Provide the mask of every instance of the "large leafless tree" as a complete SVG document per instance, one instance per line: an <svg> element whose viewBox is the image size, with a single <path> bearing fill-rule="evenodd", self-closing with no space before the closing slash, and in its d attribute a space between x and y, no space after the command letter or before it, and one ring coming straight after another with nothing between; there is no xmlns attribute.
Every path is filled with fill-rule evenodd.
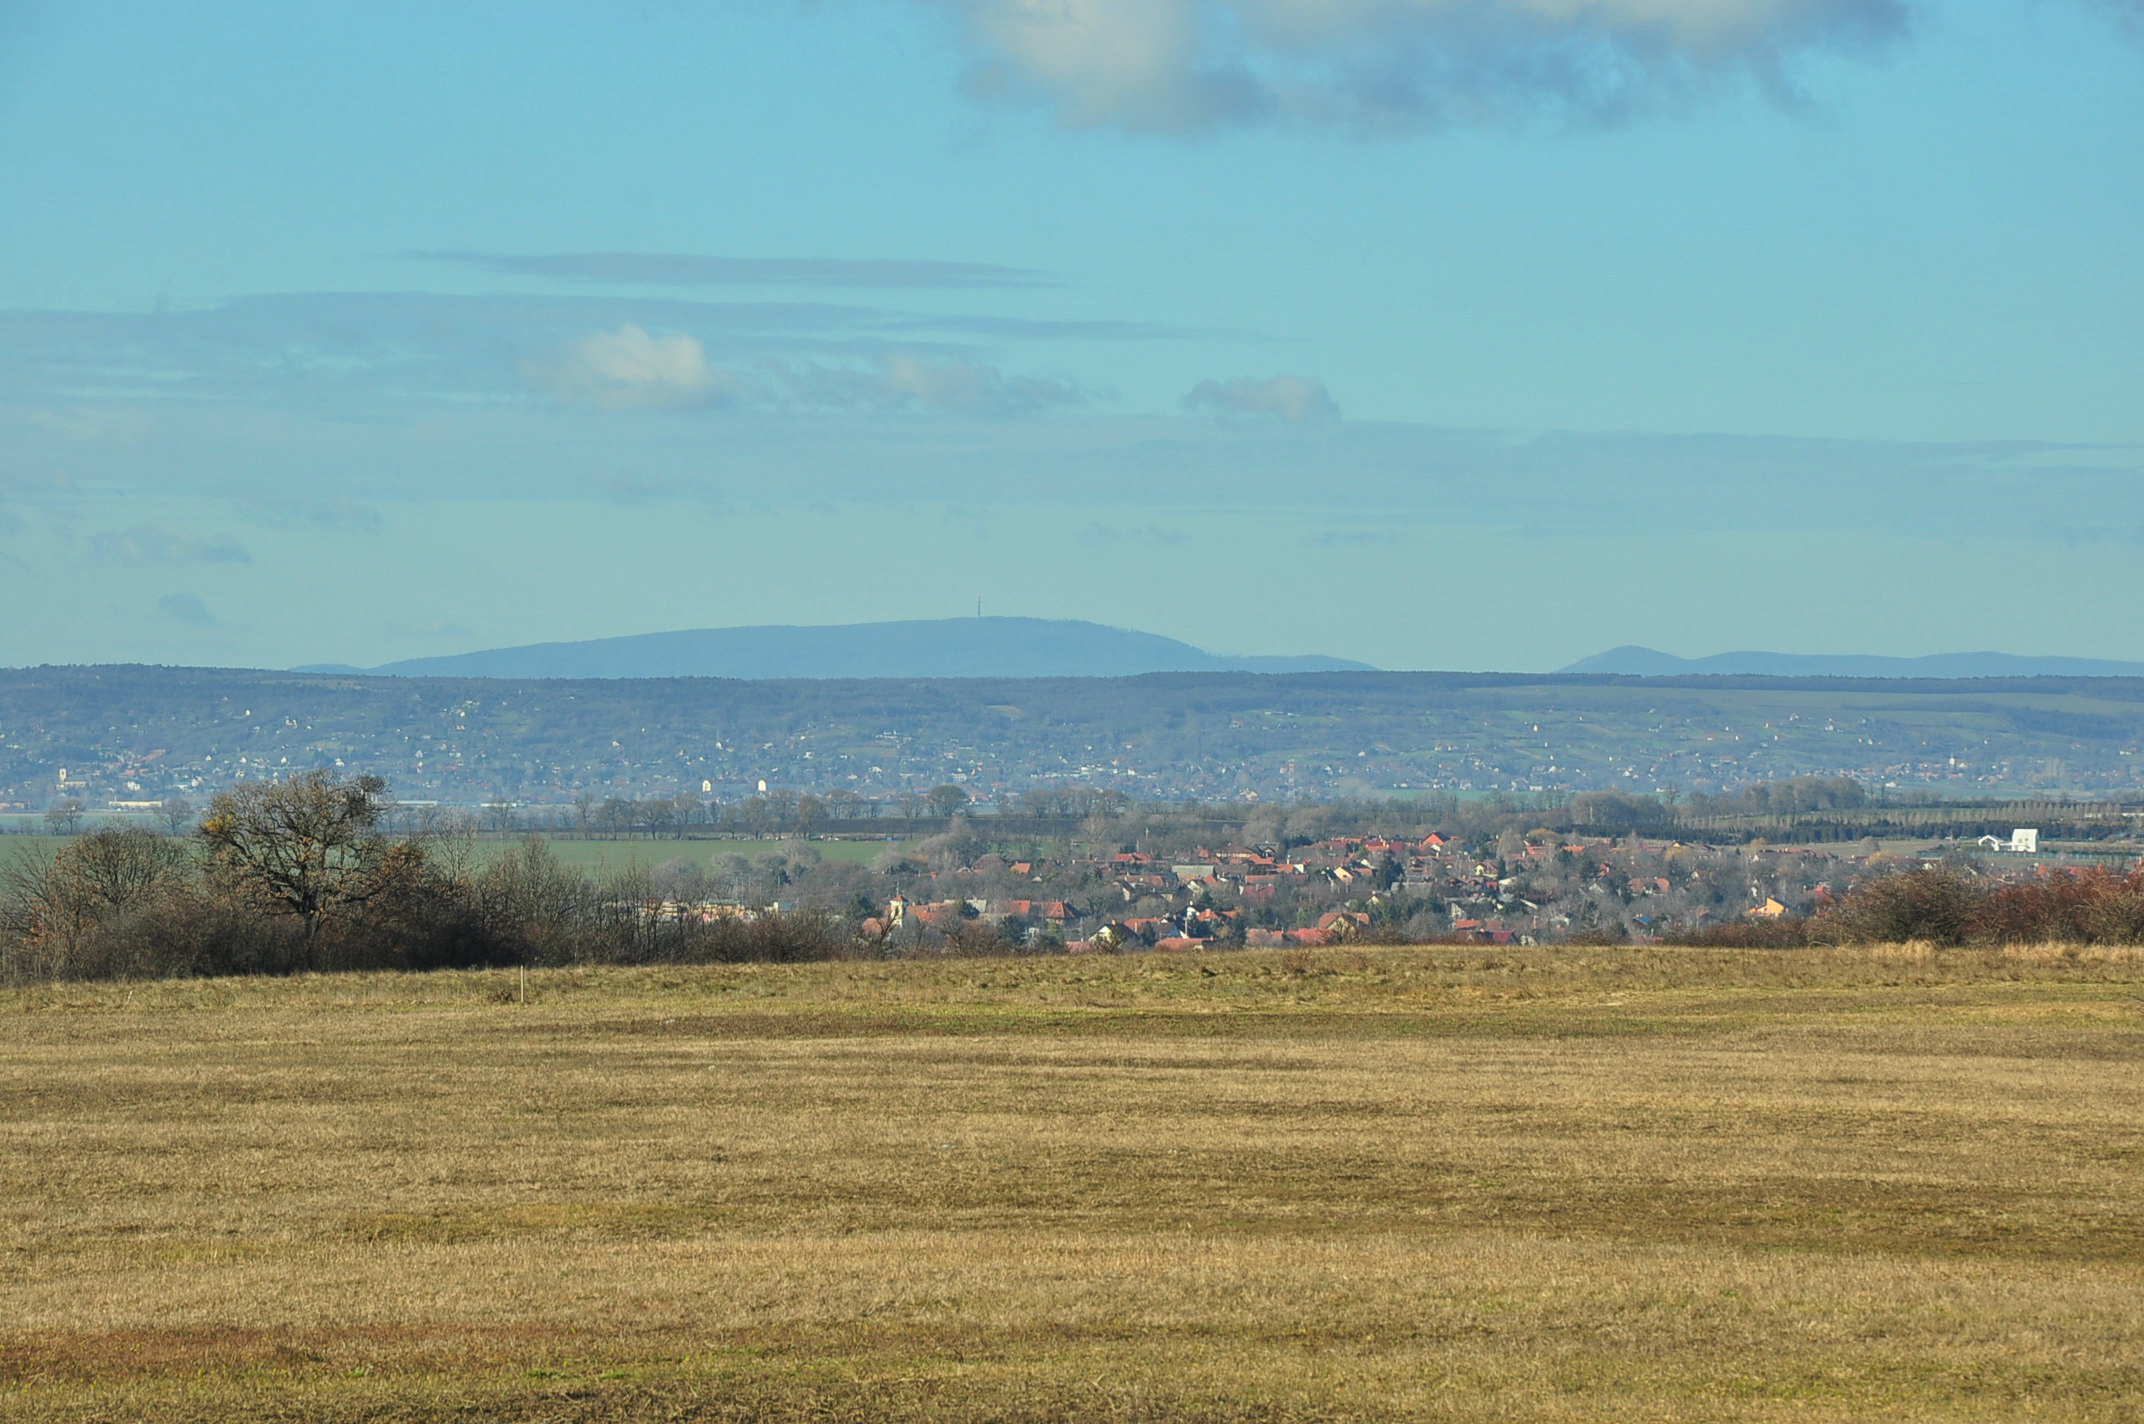
<svg viewBox="0 0 2144 1424"><path fill-rule="evenodd" d="M267 908L301 918L308 941L316 939L324 922L339 910L365 902L381 891L393 848L381 831L383 780L374 774L339 780L323 769L282 781L242 786L215 796L198 832L208 847L210 872L234 890L255 898Z"/></svg>

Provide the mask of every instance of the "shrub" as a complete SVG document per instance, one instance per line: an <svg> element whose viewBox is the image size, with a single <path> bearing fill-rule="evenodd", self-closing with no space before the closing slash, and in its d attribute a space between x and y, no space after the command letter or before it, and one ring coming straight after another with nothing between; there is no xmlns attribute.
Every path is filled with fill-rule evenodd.
<svg viewBox="0 0 2144 1424"><path fill-rule="evenodd" d="M1890 875L1858 886L1840 905L1824 914L1810 929L1814 936L1850 943L1897 943L1923 941L1938 945L1957 945L1966 942L1986 892L1968 876L1944 867L1922 867Z"/></svg>
<svg viewBox="0 0 2144 1424"><path fill-rule="evenodd" d="M1979 907L1969 930L1977 942L2005 944L2057 941L2088 943L2144 943L2144 869L2119 878L2101 868L2081 871L2058 871L2037 881L2004 886L1990 893Z"/></svg>

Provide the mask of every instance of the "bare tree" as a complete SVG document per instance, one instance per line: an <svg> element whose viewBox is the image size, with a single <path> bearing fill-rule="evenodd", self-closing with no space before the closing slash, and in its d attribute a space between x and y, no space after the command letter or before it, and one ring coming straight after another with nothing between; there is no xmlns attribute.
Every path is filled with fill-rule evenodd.
<svg viewBox="0 0 2144 1424"><path fill-rule="evenodd" d="M253 898L275 912L300 917L308 945L314 943L325 920L339 910L369 900L384 884L383 874L393 850L379 830L385 781L374 774L340 781L323 769L284 781L249 784L215 796L198 833L207 845L211 875L242 895Z"/></svg>
<svg viewBox="0 0 2144 1424"><path fill-rule="evenodd" d="M195 809L190 801L182 797L175 797L164 800L158 809L158 816L170 834L177 835L189 829L194 822Z"/></svg>
<svg viewBox="0 0 2144 1424"><path fill-rule="evenodd" d="M681 840L684 836L686 827L700 823L707 819L707 807L699 798L688 791L682 791L672 798L674 831Z"/></svg>
<svg viewBox="0 0 2144 1424"><path fill-rule="evenodd" d="M52 801L43 815L48 834L72 836L78 832L86 807L79 798L67 797Z"/></svg>
<svg viewBox="0 0 2144 1424"><path fill-rule="evenodd" d="M612 797L604 799L594 810L593 816L594 826L614 839L618 838L628 832L638 819L638 802L625 798Z"/></svg>

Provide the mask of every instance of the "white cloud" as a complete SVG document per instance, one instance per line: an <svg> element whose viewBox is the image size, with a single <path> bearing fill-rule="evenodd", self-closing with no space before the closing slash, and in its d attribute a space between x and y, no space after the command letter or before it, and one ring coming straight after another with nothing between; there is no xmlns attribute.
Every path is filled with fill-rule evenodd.
<svg viewBox="0 0 2144 1424"><path fill-rule="evenodd" d="M687 334L653 335L638 325L630 323L585 337L560 361L531 364L527 373L569 403L590 405L603 409L681 408L720 404L733 397L734 378L709 364L703 342Z"/></svg>
<svg viewBox="0 0 2144 1424"><path fill-rule="evenodd" d="M1267 379L1241 378L1225 381L1200 381L1181 402L1186 410L1221 414L1272 415L1293 423L1339 419L1340 410L1321 380L1280 373Z"/></svg>
<svg viewBox="0 0 2144 1424"><path fill-rule="evenodd" d="M1908 0L933 0L956 11L981 57L970 87L986 94L1037 99L1069 123L1183 132L1260 119L1298 119L1404 132L1438 125L1544 118L1607 123L1673 101L1719 80L1745 80L1779 96L1791 93L1785 65L1802 50L1864 47L1904 32Z"/></svg>
<svg viewBox="0 0 2144 1424"><path fill-rule="evenodd" d="M735 370L712 363L701 340L683 333L657 337L631 323L583 338L560 360L526 363L523 374L567 403L609 410L696 408L723 405L872 410L918 410L947 415L1008 416L1085 403L1089 394L1074 383L1047 377L1008 374L988 364L955 357L933 358L899 351L880 354L866 366L767 359Z"/></svg>

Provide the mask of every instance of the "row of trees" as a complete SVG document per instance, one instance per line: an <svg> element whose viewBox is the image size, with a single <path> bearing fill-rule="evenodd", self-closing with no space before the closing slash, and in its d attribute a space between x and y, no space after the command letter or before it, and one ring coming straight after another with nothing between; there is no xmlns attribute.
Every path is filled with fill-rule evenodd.
<svg viewBox="0 0 2144 1424"><path fill-rule="evenodd" d="M582 835L611 838L681 836L693 827L707 827L733 835L810 834L835 824L877 820L889 811L909 820L920 817L947 818L967 811L972 797L963 787L945 784L924 792L905 793L889 802L866 799L851 791L835 790L823 796L778 789L728 805L710 803L690 793L648 799L577 797L571 807L571 828ZM538 828L527 824L509 804L495 803L484 808L488 829L507 831Z"/></svg>
<svg viewBox="0 0 2144 1424"><path fill-rule="evenodd" d="M2103 869L2061 871L2027 881L1993 881L1956 866L1930 866L1871 879L1804 919L1736 923L1683 937L1684 942L1785 948L1813 944L1925 943L1949 947L2054 943L2144 945L2144 867L2119 875Z"/></svg>
<svg viewBox="0 0 2144 1424"><path fill-rule="evenodd" d="M62 797L53 801L42 815L47 833L72 836L79 833L89 814L87 804L77 797ZM192 825L196 812L194 804L181 796L165 799L156 809L154 819L175 835Z"/></svg>
<svg viewBox="0 0 2144 1424"><path fill-rule="evenodd" d="M2010 812L1996 807L1940 809L1875 799L1862 784L1845 777L1801 777L1748 785L1731 794L1645 794L1623 791L1500 793L1464 798L1436 791L1409 798L1263 804L1135 802L1120 792L1078 786L1033 789L996 803L997 817L1062 825L1067 834L1089 822L1117 824L1124 838L1136 838L1146 826L1184 829L1194 842L1232 839L1287 845L1335 834L1422 835L1431 830L1484 839L1544 826L1583 835L1637 833L1688 840L1735 841L1791 828L1798 839L1856 839L1869 834L1955 834L1969 839ZM471 823L487 832L568 834L607 839L683 837L699 829L743 837L865 830L883 818L948 820L972 809L972 795L960 785L946 784L877 801L842 789L820 795L779 788L726 806L692 793L646 798L581 795L565 806L523 808L503 799L484 804ZM2065 824L2060 808L2040 807L2033 813L2052 834L2095 837L2127 832L2120 816L2092 813ZM465 814L431 806L386 804L383 823L423 833ZM61 798L44 813L48 831L74 835L89 821L89 811L78 798ZM153 819L175 833L192 826L196 808L182 797L164 801Z"/></svg>
<svg viewBox="0 0 2144 1424"><path fill-rule="evenodd" d="M422 969L529 963L778 960L824 957L848 951L854 936L843 918L814 913L704 924L649 913L656 894L645 874L627 874L601 884L558 865L539 841L481 865L451 836L386 834L384 783L372 775L343 780L315 771L286 781L255 783L216 796L194 834L180 839L140 828L107 828L77 837L50 854L10 857L0 869L0 978L16 982L57 979L374 969Z"/></svg>

